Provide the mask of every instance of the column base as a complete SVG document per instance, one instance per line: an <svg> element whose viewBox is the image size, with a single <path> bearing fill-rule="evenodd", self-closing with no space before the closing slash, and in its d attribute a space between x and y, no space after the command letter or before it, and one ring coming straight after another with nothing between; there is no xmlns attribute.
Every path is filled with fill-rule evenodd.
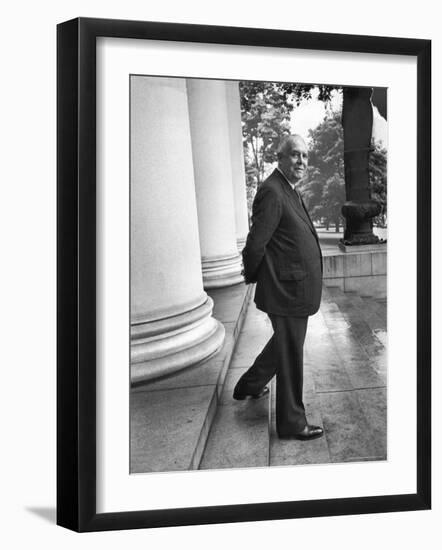
<svg viewBox="0 0 442 550"><path fill-rule="evenodd" d="M373 232L372 225L372 219L380 213L381 209L381 205L374 200L370 199L357 201L356 200L348 201L342 206L342 213L346 221L343 238L341 241L343 245L348 246L372 245L382 242Z"/></svg>
<svg viewBox="0 0 442 550"><path fill-rule="evenodd" d="M177 315L155 321L133 325L131 329L131 383L135 384L154 379L177 371L206 359L220 349L224 341L225 331L224 326L211 316L213 305L213 300L209 296L206 302L193 310Z"/></svg>
<svg viewBox="0 0 442 550"><path fill-rule="evenodd" d="M246 241L246 237L240 237L242 238L237 238L237 244L238 252L241 253L245 245Z"/></svg>
<svg viewBox="0 0 442 550"><path fill-rule="evenodd" d="M202 263L203 285L205 289L224 287L242 283L244 280L241 274L242 267L241 258L238 253L233 255L214 258L203 258Z"/></svg>

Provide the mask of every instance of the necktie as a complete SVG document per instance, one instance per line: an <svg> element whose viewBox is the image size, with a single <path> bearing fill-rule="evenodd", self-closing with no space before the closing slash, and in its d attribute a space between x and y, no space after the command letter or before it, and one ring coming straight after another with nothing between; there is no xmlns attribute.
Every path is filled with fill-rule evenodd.
<svg viewBox="0 0 442 550"><path fill-rule="evenodd" d="M310 216L303 200L300 194L297 190L298 189L294 188L294 192L295 192L298 199L301 207L306 215L309 222L312 226L313 227Z"/></svg>
<svg viewBox="0 0 442 550"><path fill-rule="evenodd" d="M297 190L295 186L293 189L302 208L303 207L305 209L300 193Z"/></svg>

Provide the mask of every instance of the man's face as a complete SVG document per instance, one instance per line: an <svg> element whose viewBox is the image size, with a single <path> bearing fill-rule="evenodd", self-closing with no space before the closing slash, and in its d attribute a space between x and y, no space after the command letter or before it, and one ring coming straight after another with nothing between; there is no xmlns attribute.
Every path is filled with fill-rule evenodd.
<svg viewBox="0 0 442 550"><path fill-rule="evenodd" d="M288 142L278 163L279 168L283 171L289 181L295 183L299 181L305 175L308 163L308 152L307 147L303 139L299 138L294 138Z"/></svg>

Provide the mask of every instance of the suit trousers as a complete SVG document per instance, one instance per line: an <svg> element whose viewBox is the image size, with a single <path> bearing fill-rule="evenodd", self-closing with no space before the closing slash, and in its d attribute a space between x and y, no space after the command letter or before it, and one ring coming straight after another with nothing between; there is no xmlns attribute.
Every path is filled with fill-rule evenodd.
<svg viewBox="0 0 442 550"><path fill-rule="evenodd" d="M279 436L291 436L303 430L307 423L303 401L303 348L307 329L308 317L290 317L268 314L273 327L274 333L262 351L256 358L253 364L240 379L236 386L237 391L252 394L259 393L276 373L276 427Z"/></svg>

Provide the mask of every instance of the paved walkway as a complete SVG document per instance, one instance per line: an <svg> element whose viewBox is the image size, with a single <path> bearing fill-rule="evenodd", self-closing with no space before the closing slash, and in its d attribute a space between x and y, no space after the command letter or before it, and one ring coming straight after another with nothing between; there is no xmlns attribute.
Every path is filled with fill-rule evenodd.
<svg viewBox="0 0 442 550"><path fill-rule="evenodd" d="M259 400L233 401L232 390L242 373L248 368L271 335L272 330L268 318L251 303L227 374L217 410L200 464L200 469L232 468L375 460L385 460L387 455L386 442L386 301L343 292L338 289L325 289L320 311L310 319L305 348L305 373L304 400L309 421L324 426L325 437L313 441L279 440L276 434L274 412L275 387L272 381L270 397Z"/></svg>
<svg viewBox="0 0 442 550"><path fill-rule="evenodd" d="M343 292L337 288L325 288L320 313L310 318L305 349L305 375L304 398L309 422L324 425L325 437L309 442L279 440L275 431L274 406L275 388L272 382L270 396L256 401L234 401L232 397L233 388L240 376L251 364L270 336L272 330L267 316L256 309L249 297L252 287L237 286L210 292L215 303L214 315L226 327L226 338L221 349L208 360L172 375L133 387L131 391L131 472L171 471L196 469L233 468L372 460L384 460L386 456L386 301Z"/></svg>

